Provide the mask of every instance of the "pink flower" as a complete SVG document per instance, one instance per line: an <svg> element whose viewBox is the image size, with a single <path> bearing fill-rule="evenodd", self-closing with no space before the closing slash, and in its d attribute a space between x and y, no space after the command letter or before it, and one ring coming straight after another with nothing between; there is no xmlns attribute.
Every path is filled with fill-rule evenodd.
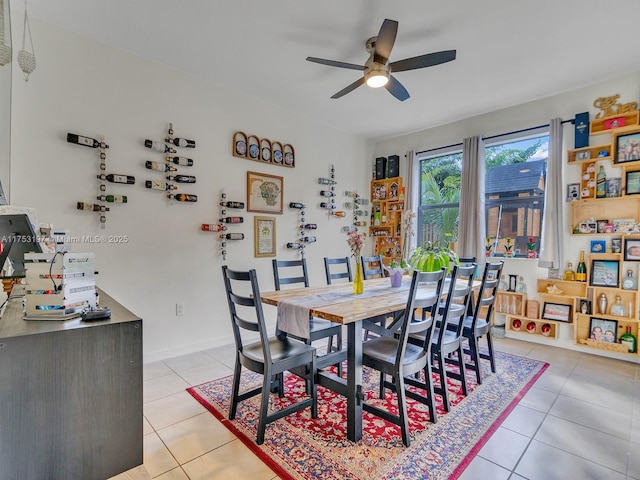
<svg viewBox="0 0 640 480"><path fill-rule="evenodd" d="M356 257L357 260L360 256L361 250L364 244L364 240L365 236L364 233L353 230L347 234L347 242L351 249L352 256Z"/></svg>

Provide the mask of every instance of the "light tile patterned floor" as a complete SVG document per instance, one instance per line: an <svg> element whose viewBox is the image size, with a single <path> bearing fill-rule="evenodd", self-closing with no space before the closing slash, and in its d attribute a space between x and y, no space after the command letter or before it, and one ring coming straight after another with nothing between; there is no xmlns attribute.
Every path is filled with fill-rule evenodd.
<svg viewBox="0 0 640 480"><path fill-rule="evenodd" d="M479 453L462 475L461 480L509 479L513 480L618 479L640 479L640 393L640 365L552 347L508 339L496 339L499 350L546 361L551 365ZM270 480L279 478L184 391L186 387L231 374L234 356L234 347L228 346L145 365L144 398L144 465L150 477L161 480L234 479Z"/></svg>

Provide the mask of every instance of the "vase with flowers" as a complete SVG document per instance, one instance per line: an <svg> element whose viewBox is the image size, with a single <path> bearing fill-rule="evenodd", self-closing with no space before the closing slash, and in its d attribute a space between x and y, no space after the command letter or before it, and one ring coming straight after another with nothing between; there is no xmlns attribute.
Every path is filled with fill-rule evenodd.
<svg viewBox="0 0 640 480"><path fill-rule="evenodd" d="M486 253L486 257L491 257L492 255L492 249L493 243L491 238L487 236L486 241L485 247Z"/></svg>
<svg viewBox="0 0 640 480"><path fill-rule="evenodd" d="M406 269L406 263L403 267L404 262L399 263L393 260L389 264L389 266L384 266L384 268L389 274L391 285L393 287L400 287L402 283L402 278Z"/></svg>
<svg viewBox="0 0 640 480"><path fill-rule="evenodd" d="M537 252L535 251L536 245L535 238L533 237L528 237L527 250L527 258L537 258Z"/></svg>
<svg viewBox="0 0 640 480"><path fill-rule="evenodd" d="M364 281L361 262L361 251L364 243L365 234L356 230L355 230L347 233L347 242L351 250L351 254L355 260L355 269L353 287L354 294L362 294L364 287Z"/></svg>
<svg viewBox="0 0 640 480"><path fill-rule="evenodd" d="M505 257L510 258L514 256L512 240L509 236L505 240L505 247L504 245L505 251Z"/></svg>

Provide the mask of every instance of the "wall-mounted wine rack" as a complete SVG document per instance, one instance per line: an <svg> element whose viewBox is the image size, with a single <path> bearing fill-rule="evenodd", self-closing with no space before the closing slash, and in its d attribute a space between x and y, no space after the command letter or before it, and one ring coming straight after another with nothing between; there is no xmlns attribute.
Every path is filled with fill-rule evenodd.
<svg viewBox="0 0 640 480"><path fill-rule="evenodd" d="M227 250L227 240L235 241L244 239L244 234L239 232L231 233L224 233L229 229L227 225L243 223L245 219L241 216L227 216L227 208L234 209L244 209L245 205L244 202L227 201L226 193L223 190L220 195L219 205L220 211L219 223L215 224L201 224L201 230L211 232L219 232L218 239L220 240L219 251L223 261L226 260Z"/></svg>
<svg viewBox="0 0 640 480"><path fill-rule="evenodd" d="M145 168L164 173L164 178L160 180L145 180L145 187L151 189L166 192L166 197L171 200L192 203L197 202L197 195L189 193L180 193L174 191L180 187L175 184L192 184L196 183L196 177L193 175L185 175L177 173L179 166L191 167L194 163L193 159L181 156L177 156L177 151L174 147L195 149L196 141L187 139L174 137L173 126L170 122L164 142L161 142L145 139L144 143L145 147L164 154L164 162L152 161L145 161Z"/></svg>
<svg viewBox="0 0 640 480"><path fill-rule="evenodd" d="M306 248L308 244L317 242L316 236L310 235L308 234L317 229L317 224L311 223L306 223L305 212L305 205L298 202L290 202L289 206L291 209L295 209L299 211L299 215L298 238L296 242L291 242L287 243L287 248L292 249L297 249L300 253L301 257L304 258Z"/></svg>
<svg viewBox="0 0 640 480"><path fill-rule="evenodd" d="M334 165L331 165L329 178L319 177L317 182L325 188L319 192L323 200L320 203L320 207L328 211L329 217L333 216L338 217L344 217L346 212L336 210L335 193L335 189L337 184Z"/></svg>
<svg viewBox="0 0 640 480"><path fill-rule="evenodd" d="M92 148L99 149L99 154L100 162L97 177L100 181L99 186L99 193L96 198L99 203L89 202L77 202L76 207L79 210L96 212L100 214L99 218L101 226L106 225L106 212L111 211L106 203L128 203L127 195L106 194L106 181L113 183L130 184L135 184L135 177L130 175L112 174L106 174L106 150L110 147L106 143L104 135L100 135L100 141L93 138L71 133L67 133L67 142Z"/></svg>

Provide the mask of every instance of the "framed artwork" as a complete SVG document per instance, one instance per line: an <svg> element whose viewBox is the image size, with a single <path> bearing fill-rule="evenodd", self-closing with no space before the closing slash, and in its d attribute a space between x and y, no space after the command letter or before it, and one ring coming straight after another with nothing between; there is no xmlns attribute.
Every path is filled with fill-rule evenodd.
<svg viewBox="0 0 640 480"><path fill-rule="evenodd" d="M596 220L597 228L597 232L598 234L605 233L605 231L606 225L610 222L606 219L598 219L600 220Z"/></svg>
<svg viewBox="0 0 640 480"><path fill-rule="evenodd" d="M614 144L614 163L620 163L631 162L640 160L640 128L622 133L614 134L613 142Z"/></svg>
<svg viewBox="0 0 640 480"><path fill-rule="evenodd" d="M283 214L283 177L255 172L247 171L247 211Z"/></svg>
<svg viewBox="0 0 640 480"><path fill-rule="evenodd" d="M606 194L607 198L615 198L621 195L621 177L615 177L613 178L606 178Z"/></svg>
<svg viewBox="0 0 640 480"><path fill-rule="evenodd" d="M591 339L611 343L617 343L617 333L618 321L613 320L591 317L589 330Z"/></svg>
<svg viewBox="0 0 640 480"><path fill-rule="evenodd" d="M624 261L633 261L640 262L640 236L634 237L624 237Z"/></svg>
<svg viewBox="0 0 640 480"><path fill-rule="evenodd" d="M590 300L581 298L580 300L579 298L579 312L583 314L591 314L592 312L592 304Z"/></svg>
<svg viewBox="0 0 640 480"><path fill-rule="evenodd" d="M276 218L272 217L254 216L254 257L276 257Z"/></svg>
<svg viewBox="0 0 640 480"><path fill-rule="evenodd" d="M622 249L622 239L620 238L613 238L611 241L611 253L621 253Z"/></svg>
<svg viewBox="0 0 640 480"><path fill-rule="evenodd" d="M606 241L602 240L591 240L590 245L590 252L593 253L605 253L606 249Z"/></svg>
<svg viewBox="0 0 640 480"><path fill-rule="evenodd" d="M619 268L620 262L617 260L591 260L590 277L590 286L597 286L617 288L619 287Z"/></svg>
<svg viewBox="0 0 640 480"><path fill-rule="evenodd" d="M543 319L559 321L566 322L570 322L571 318L571 305L559 304L545 302L544 305L541 318Z"/></svg>
<svg viewBox="0 0 640 480"><path fill-rule="evenodd" d="M580 197L580 184L578 183L574 183L570 184L567 184L567 188L566 201L569 202L574 200L578 200Z"/></svg>
<svg viewBox="0 0 640 480"><path fill-rule="evenodd" d="M625 175L625 195L635 195L640 194L640 171L627 171Z"/></svg>

